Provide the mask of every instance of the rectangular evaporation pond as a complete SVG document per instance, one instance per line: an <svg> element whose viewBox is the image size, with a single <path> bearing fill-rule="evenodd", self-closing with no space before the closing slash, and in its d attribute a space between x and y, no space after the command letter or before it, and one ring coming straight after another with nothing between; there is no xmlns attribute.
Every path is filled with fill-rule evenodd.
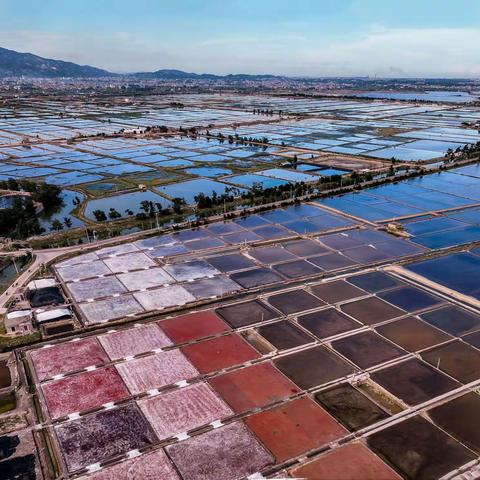
<svg viewBox="0 0 480 480"><path fill-rule="evenodd" d="M274 265L272 268L279 273L288 279L300 278L308 276L317 275L323 271L316 266L303 259L300 259L295 261Z"/></svg>
<svg viewBox="0 0 480 480"><path fill-rule="evenodd" d="M99 258L102 258L113 255L118 255L135 252L138 252L138 247L131 243L125 243L127 244L115 245L117 246L102 248L96 252Z"/></svg>
<svg viewBox="0 0 480 480"><path fill-rule="evenodd" d="M166 273L164 269L160 267L157 267L148 269L148 272L142 271L123 273L116 276L129 291L136 291L160 286L165 284L174 283L174 279Z"/></svg>
<svg viewBox="0 0 480 480"><path fill-rule="evenodd" d="M206 238L190 241L184 244L186 248L191 251L195 251L225 246L226 244L222 239L208 237Z"/></svg>
<svg viewBox="0 0 480 480"><path fill-rule="evenodd" d="M421 313L420 318L432 325L454 336L464 335L470 333L480 330L480 316L468 311L452 305L448 305L422 314Z"/></svg>
<svg viewBox="0 0 480 480"><path fill-rule="evenodd" d="M55 265L57 269L75 265L83 263L87 263L89 264L99 259L96 253L92 252L89 253L80 255L66 260L58 263Z"/></svg>
<svg viewBox="0 0 480 480"><path fill-rule="evenodd" d="M378 295L386 301L408 312L412 312L432 307L446 302L440 298L430 294L418 288L410 286L405 286L397 289L381 293Z"/></svg>
<svg viewBox="0 0 480 480"><path fill-rule="evenodd" d="M146 291L135 293L134 296L146 311L159 310L175 306L180 306L195 300L195 297L189 293L186 289L178 285L174 285Z"/></svg>
<svg viewBox="0 0 480 480"><path fill-rule="evenodd" d="M140 412L137 406L132 403L118 408L102 411L55 427L55 432L59 441L61 450L66 461L68 470L72 472L92 464L106 460L111 457L122 454L134 449L138 449L158 442L157 438L153 430Z"/></svg>
<svg viewBox="0 0 480 480"><path fill-rule="evenodd" d="M311 287L311 292L324 301L331 304L360 297L367 295L366 292L350 284L343 280L338 280L319 284Z"/></svg>
<svg viewBox="0 0 480 480"><path fill-rule="evenodd" d="M164 266L165 271L177 281L189 281L194 279L216 275L220 273L217 269L204 260L194 260L190 261L168 264Z"/></svg>
<svg viewBox="0 0 480 480"><path fill-rule="evenodd" d="M184 245L180 244L173 244L171 245L163 245L159 246L147 251L148 256L154 258L159 258L178 255L190 252Z"/></svg>
<svg viewBox="0 0 480 480"><path fill-rule="evenodd" d="M478 274L480 270L480 257L469 253L455 253L439 258L413 263L404 267L409 270L430 280L466 295L473 295L478 298L478 293L479 289L478 282Z"/></svg>
<svg viewBox="0 0 480 480"><path fill-rule="evenodd" d="M248 229L267 225L271 222L257 215L252 214L246 217L242 217L235 220L232 222L242 227L243 228Z"/></svg>
<svg viewBox="0 0 480 480"><path fill-rule="evenodd" d="M128 480L128 478L144 479L148 479L152 474L158 478L164 480L181 480L171 462L168 458L163 449L158 449L149 453L145 453L141 455L102 469L88 476L88 480Z"/></svg>
<svg viewBox="0 0 480 480"><path fill-rule="evenodd" d="M275 209L270 211L259 213L259 217L273 223L282 223L295 220L299 218L295 214L289 213L285 210L281 209Z"/></svg>
<svg viewBox="0 0 480 480"><path fill-rule="evenodd" d="M338 352L353 363L357 365L362 369L366 369L371 367L397 358L406 354L404 350L392 343L384 339L379 335L371 331L360 333L332 342L332 347Z"/></svg>
<svg viewBox="0 0 480 480"><path fill-rule="evenodd" d="M57 270L58 275L66 282L78 279L97 277L101 275L107 275L112 273L110 269L101 261L92 261L87 263L58 267Z"/></svg>
<svg viewBox="0 0 480 480"><path fill-rule="evenodd" d="M391 426L368 437L368 445L377 452L407 478L418 478L427 479L440 478L459 467L473 460L475 456L472 452L450 437L431 423L419 416L416 416ZM416 458L413 463L411 458Z"/></svg>
<svg viewBox="0 0 480 480"><path fill-rule="evenodd" d="M217 396L207 383L198 383L188 387L141 400L138 403L142 411L154 429L159 439L165 439L210 423L233 414L232 410Z"/></svg>
<svg viewBox="0 0 480 480"><path fill-rule="evenodd" d="M80 370L93 365L101 365L108 362L109 360L107 355L95 338L91 337L79 341L59 343L48 348L39 348L28 353L32 362L39 381L58 375Z"/></svg>
<svg viewBox="0 0 480 480"><path fill-rule="evenodd" d="M143 269L151 267L156 266L155 262L142 252L138 252L134 253L130 253L125 255L103 259L105 263L112 272L117 273L134 270Z"/></svg>
<svg viewBox="0 0 480 480"><path fill-rule="evenodd" d="M217 276L213 278L203 278L184 285L185 290L195 297L196 300L206 299L223 296L241 290L240 286L232 280L226 276Z"/></svg>
<svg viewBox="0 0 480 480"><path fill-rule="evenodd" d="M341 312L333 308L329 308L319 311L299 316L297 320L300 325L307 330L320 339L327 338L342 333L362 327L362 325Z"/></svg>
<svg viewBox="0 0 480 480"><path fill-rule="evenodd" d="M286 242L283 247L288 251L295 255L302 257L324 254L331 251L322 245L315 241L311 240L295 240L297 241Z"/></svg>
<svg viewBox="0 0 480 480"><path fill-rule="evenodd" d="M95 301L91 303L87 303L79 304L79 307L86 319L86 324L94 324L106 322L114 319L142 313L144 310L135 299L132 295L124 295L119 297L113 297L108 299Z"/></svg>
<svg viewBox="0 0 480 480"><path fill-rule="evenodd" d="M46 383L42 385L42 391L50 414L52 418L58 418L74 412L81 412L93 408L97 408L106 403L114 402L128 397L129 393L121 378L113 366L82 373L51 382Z"/></svg>
<svg viewBox="0 0 480 480"><path fill-rule="evenodd" d="M288 315L289 314L296 313L321 307L326 303L302 289L281 293L267 298L269 303L270 304L284 314Z"/></svg>
<svg viewBox="0 0 480 480"><path fill-rule="evenodd" d="M209 383L230 406L236 413L240 413L272 403L283 400L293 394L298 392L298 388L275 368L269 363L260 363L255 365L226 373L210 379Z"/></svg>
<svg viewBox="0 0 480 480"><path fill-rule="evenodd" d="M288 251L280 245L274 246L269 246L253 248L249 250L248 254L260 262L270 264L285 261L292 260L296 260L298 257Z"/></svg>
<svg viewBox="0 0 480 480"><path fill-rule="evenodd" d="M444 394L462 385L425 363L415 358L373 373L371 379L380 385L396 397L411 406L419 404Z"/></svg>
<svg viewBox="0 0 480 480"><path fill-rule="evenodd" d="M218 315L234 328L237 328L262 322L267 320L271 320L279 317L279 314L261 301L255 300L251 301L229 305L215 309L215 313Z"/></svg>
<svg viewBox="0 0 480 480"><path fill-rule="evenodd" d="M379 262L392 259L396 257L396 254L393 252L385 252L376 248L376 247L369 245L361 245L363 246L356 247L343 251L342 253L356 262L366 265L372 263Z"/></svg>
<svg viewBox="0 0 480 480"><path fill-rule="evenodd" d="M456 340L450 343L435 347L421 354L423 359L443 372L465 384L469 383L476 380L480 377L480 351L468 344L459 340Z"/></svg>
<svg viewBox="0 0 480 480"><path fill-rule="evenodd" d="M210 225L206 227L210 234L221 235L244 232L245 230L240 226L236 223L232 222L218 222Z"/></svg>
<svg viewBox="0 0 480 480"><path fill-rule="evenodd" d="M405 284L395 278L383 272L377 271L359 275L352 276L347 279L348 282L358 287L371 293L375 293L383 290L396 287Z"/></svg>
<svg viewBox="0 0 480 480"><path fill-rule="evenodd" d="M116 360L161 348L171 345L171 341L159 327L155 324L150 324L139 327L126 329L103 335L97 337L99 341L109 356L111 360Z"/></svg>
<svg viewBox="0 0 480 480"><path fill-rule="evenodd" d="M194 437L170 446L166 447L168 455L172 459L183 478L205 480L230 479L238 479L247 477L274 463L273 457L260 443L242 422L236 422Z"/></svg>
<svg viewBox="0 0 480 480"><path fill-rule="evenodd" d="M385 324L376 328L378 333L410 352L416 352L451 339L450 336L438 329L433 327L427 323L422 321L415 317L411 316L406 318Z"/></svg>
<svg viewBox="0 0 480 480"><path fill-rule="evenodd" d="M480 396L472 391L462 396L434 408L428 412L429 417L439 426L458 440L478 454L480 453L480 431L476 422L471 420L479 418L480 412Z"/></svg>
<svg viewBox="0 0 480 480"><path fill-rule="evenodd" d="M465 223L446 217L435 217L435 218L413 222L411 222L405 225L405 230L409 233L415 236L420 235L437 232L454 228L465 226Z"/></svg>
<svg viewBox="0 0 480 480"><path fill-rule="evenodd" d="M415 237L413 241L423 246L432 249L437 249L474 242L480 240L480 227L476 226L466 226L460 228L444 231L439 236L437 232Z"/></svg>
<svg viewBox="0 0 480 480"><path fill-rule="evenodd" d="M243 232L234 233L222 236L222 239L226 242L233 245L237 244L261 241L263 238L252 231L245 231Z"/></svg>
<svg viewBox="0 0 480 480"><path fill-rule="evenodd" d="M140 358L123 363L118 364L116 367L132 394L135 395L149 390L192 378L198 375L198 372L183 354L178 350L169 350L156 355Z"/></svg>
<svg viewBox="0 0 480 480"><path fill-rule="evenodd" d="M351 431L359 430L389 417L389 415L375 403L354 387L347 383L338 386L328 390L321 391L315 395L315 400L321 404L326 410L342 424Z"/></svg>
<svg viewBox="0 0 480 480"><path fill-rule="evenodd" d="M231 253L233 254L228 254L211 257L208 257L207 262L218 270L222 272L228 272L240 270L255 267L255 262L240 253Z"/></svg>
<svg viewBox="0 0 480 480"><path fill-rule="evenodd" d="M277 349L282 350L293 348L313 342L315 340L296 326L290 321L285 320L282 321L262 326L257 329L258 333Z"/></svg>
<svg viewBox="0 0 480 480"><path fill-rule="evenodd" d="M383 322L403 315L406 313L377 297L370 297L364 299L352 301L341 305L341 310L362 323L367 325L371 325Z"/></svg>
<svg viewBox="0 0 480 480"><path fill-rule="evenodd" d="M358 479L362 478L367 479L400 480L401 478L393 469L386 464L376 455L361 443L351 443L331 450L309 462L300 464L289 471L290 475L295 478L316 478L328 480L333 479L343 480L348 479Z"/></svg>
<svg viewBox="0 0 480 480"><path fill-rule="evenodd" d="M201 338L210 336L229 331L230 327L225 324L216 314L209 310L192 313L162 320L158 324L162 330L166 333L171 340L176 343L182 343Z"/></svg>
<svg viewBox="0 0 480 480"><path fill-rule="evenodd" d="M115 294L121 294L127 291L125 287L113 276L109 276L76 282L69 284L68 287L71 294L75 301L80 302L96 298L112 296Z"/></svg>
<svg viewBox="0 0 480 480"><path fill-rule="evenodd" d="M208 373L221 370L260 358L261 355L238 335L234 333L222 336L192 344L182 347L181 351L191 362L200 373Z"/></svg>
<svg viewBox="0 0 480 480"><path fill-rule="evenodd" d="M282 239L292 237L294 236L292 232L283 228L279 226L269 225L264 226L255 229L254 232L258 235L267 240Z"/></svg>
<svg viewBox="0 0 480 480"><path fill-rule="evenodd" d="M274 362L276 367L280 369L284 374L302 389L307 389L318 386L348 375L354 372L354 368L330 350L325 347L315 347L310 349L301 351L281 358Z"/></svg>
<svg viewBox="0 0 480 480"><path fill-rule="evenodd" d="M330 253L314 257L309 257L308 260L309 262L313 263L322 269L326 271L332 271L339 270L353 266L358 264L357 262L347 257L342 254L335 252Z"/></svg>
<svg viewBox="0 0 480 480"><path fill-rule="evenodd" d="M268 268L257 268L255 269L247 270L231 274L231 279L243 287L247 289L251 288L255 288L261 286L279 282L285 279Z"/></svg>
<svg viewBox="0 0 480 480"><path fill-rule="evenodd" d="M256 413L246 418L246 424L262 442L274 455L277 462L283 462L333 441L345 435L347 431L341 426L324 410L307 396L300 398L262 412Z"/></svg>

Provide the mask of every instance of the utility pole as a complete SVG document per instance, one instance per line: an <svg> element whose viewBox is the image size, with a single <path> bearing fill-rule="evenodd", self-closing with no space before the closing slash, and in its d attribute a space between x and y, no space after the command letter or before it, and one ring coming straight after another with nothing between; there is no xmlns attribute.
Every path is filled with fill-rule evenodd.
<svg viewBox="0 0 480 480"><path fill-rule="evenodd" d="M15 259L15 257L12 257L14 267L17 274L18 276L19 272Z"/></svg>

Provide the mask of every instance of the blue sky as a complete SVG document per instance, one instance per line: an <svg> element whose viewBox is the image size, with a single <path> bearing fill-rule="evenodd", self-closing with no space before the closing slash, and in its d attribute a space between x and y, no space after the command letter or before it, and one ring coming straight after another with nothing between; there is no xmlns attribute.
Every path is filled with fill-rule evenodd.
<svg viewBox="0 0 480 480"><path fill-rule="evenodd" d="M163 68L177 68L189 71L219 73L268 73L292 75L335 76L375 75L382 76L451 76L480 77L480 0L328 0L128 0L0 0L0 46L20 51L97 66L118 72L147 71Z"/></svg>

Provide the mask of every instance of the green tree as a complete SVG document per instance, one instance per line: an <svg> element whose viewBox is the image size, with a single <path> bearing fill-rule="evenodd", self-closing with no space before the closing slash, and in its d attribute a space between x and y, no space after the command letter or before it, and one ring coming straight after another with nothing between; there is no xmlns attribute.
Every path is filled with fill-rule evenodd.
<svg viewBox="0 0 480 480"><path fill-rule="evenodd" d="M99 209L95 210L92 213L96 220L97 221L101 222L102 221L106 221L107 219L107 217L104 211Z"/></svg>
<svg viewBox="0 0 480 480"><path fill-rule="evenodd" d="M184 199L185 198L181 198L177 197L173 199L172 204L173 202L173 207L172 207L175 214L180 214L182 210L183 205L187 204L186 203Z"/></svg>
<svg viewBox="0 0 480 480"><path fill-rule="evenodd" d="M50 230L55 231L59 231L63 229L63 225L61 221L57 219L56 219L52 221L50 228Z"/></svg>
<svg viewBox="0 0 480 480"><path fill-rule="evenodd" d="M68 217L64 217L63 220L63 222L66 228L71 228L72 226L72 220Z"/></svg>
<svg viewBox="0 0 480 480"><path fill-rule="evenodd" d="M110 219L116 219L121 217L121 215L115 208L111 207L109 211L108 215Z"/></svg>

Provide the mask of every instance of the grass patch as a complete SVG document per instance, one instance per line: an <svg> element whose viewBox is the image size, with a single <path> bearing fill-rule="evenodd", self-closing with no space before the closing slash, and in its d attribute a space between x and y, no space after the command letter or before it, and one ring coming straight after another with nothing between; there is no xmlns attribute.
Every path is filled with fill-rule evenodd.
<svg viewBox="0 0 480 480"><path fill-rule="evenodd" d="M21 346L25 346L31 344L40 340L42 335L38 332L34 332L34 333L26 335L11 337L4 336L0 336L0 352L5 352Z"/></svg>

